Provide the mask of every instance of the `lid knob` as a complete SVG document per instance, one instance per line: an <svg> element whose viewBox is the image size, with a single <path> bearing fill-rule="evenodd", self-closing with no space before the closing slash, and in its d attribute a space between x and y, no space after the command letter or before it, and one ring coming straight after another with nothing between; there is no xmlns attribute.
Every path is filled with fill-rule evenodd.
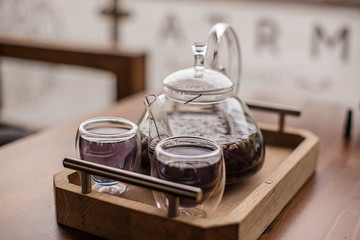
<svg viewBox="0 0 360 240"><path fill-rule="evenodd" d="M195 73L195 77L203 77L204 73L204 68L205 56L207 48L207 43L203 42L193 42L192 44L191 42L192 51L194 55L195 60L194 65Z"/></svg>

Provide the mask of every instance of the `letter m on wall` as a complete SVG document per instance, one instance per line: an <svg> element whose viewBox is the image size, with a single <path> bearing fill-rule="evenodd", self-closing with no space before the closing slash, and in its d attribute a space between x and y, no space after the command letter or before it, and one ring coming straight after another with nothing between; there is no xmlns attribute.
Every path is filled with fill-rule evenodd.
<svg viewBox="0 0 360 240"><path fill-rule="evenodd" d="M311 55L314 57L318 57L320 54L320 46L325 44L327 48L341 47L340 52L340 56L343 61L344 61L348 60L349 56L349 43L350 45L349 38L350 32L348 28L349 27L344 26L338 29L333 35L329 35L320 25L315 25L312 36L311 45Z"/></svg>

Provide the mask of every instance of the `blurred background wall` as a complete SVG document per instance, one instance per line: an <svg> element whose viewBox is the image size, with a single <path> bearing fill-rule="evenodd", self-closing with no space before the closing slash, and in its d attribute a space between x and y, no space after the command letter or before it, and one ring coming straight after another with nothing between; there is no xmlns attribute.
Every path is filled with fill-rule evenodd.
<svg viewBox="0 0 360 240"><path fill-rule="evenodd" d="M227 22L234 28L239 37L242 51L243 68L240 89L240 96L253 99L288 104L297 104L301 98L308 105L312 100L331 102L352 107L358 111L360 99L360 2L354 1L325 2L305 1L234 1L142 0L123 0L116 3L121 16L116 27L117 33L116 47L147 52L147 90L156 92L160 91L163 78L173 71L192 66L193 60L190 45L190 41L204 41L211 26L217 22ZM111 90L114 83L113 77L108 73L80 68L74 68L21 61L10 59L2 59L1 70L3 105L1 116L4 121L11 121L37 130L58 124L80 116L90 114L110 105L114 98ZM40 39L48 41L99 46L110 46L114 43L112 14L103 14L111 12L115 0L14 0L10 1L0 0L0 34Z"/></svg>

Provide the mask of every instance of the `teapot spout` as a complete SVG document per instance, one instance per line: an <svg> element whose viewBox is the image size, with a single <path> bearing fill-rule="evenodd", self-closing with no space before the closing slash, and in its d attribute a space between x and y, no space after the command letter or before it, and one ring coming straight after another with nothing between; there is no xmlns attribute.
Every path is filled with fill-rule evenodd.
<svg viewBox="0 0 360 240"><path fill-rule="evenodd" d="M166 113L163 108L161 102L156 94L150 94L145 96L143 101L147 109L149 118L149 132L148 145L149 157L152 158L153 153L158 142L163 139L169 137L173 135L170 127Z"/></svg>

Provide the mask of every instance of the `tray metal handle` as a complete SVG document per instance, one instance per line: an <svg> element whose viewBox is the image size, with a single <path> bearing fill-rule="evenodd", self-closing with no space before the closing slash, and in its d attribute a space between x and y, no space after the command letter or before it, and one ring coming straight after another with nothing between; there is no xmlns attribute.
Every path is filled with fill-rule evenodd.
<svg viewBox="0 0 360 240"><path fill-rule="evenodd" d="M106 166L99 164L93 163L75 158L71 157L66 157L63 161L63 166L72 169L77 170L81 172L81 183L82 193L86 194L91 192L91 183L90 174L108 178L118 181L159 191L169 194L169 200L168 217L174 217L178 216L179 198L182 197L196 201L197 203L201 201L203 197L203 193L201 188L176 183L141 174L121 169Z"/></svg>
<svg viewBox="0 0 360 240"><path fill-rule="evenodd" d="M299 116L301 115L301 110L295 107L271 104L262 102L248 102L247 100L246 104L247 104L249 108L257 110L272 112L278 113L279 115L279 132L281 132L284 130L285 122L285 117L286 115Z"/></svg>

